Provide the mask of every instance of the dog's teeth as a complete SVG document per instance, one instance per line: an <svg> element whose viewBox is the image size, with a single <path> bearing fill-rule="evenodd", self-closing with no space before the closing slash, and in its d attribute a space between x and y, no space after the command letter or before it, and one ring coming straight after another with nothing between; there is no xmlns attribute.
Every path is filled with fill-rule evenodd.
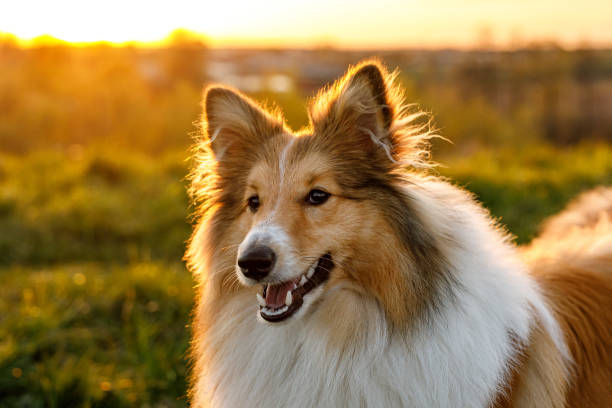
<svg viewBox="0 0 612 408"><path fill-rule="evenodd" d="M307 282L307 281L306 277L303 275L302 275L299 283L301 287L302 286Z"/></svg>
<svg viewBox="0 0 612 408"><path fill-rule="evenodd" d="M286 295L285 304L288 306L290 306L293 300L291 291L288 291Z"/></svg>
<svg viewBox="0 0 612 408"><path fill-rule="evenodd" d="M279 315L287 311L288 310L288 306L282 306L281 308L277 309L271 309L267 307L264 307L262 311L264 313L269 316L272 316Z"/></svg>
<svg viewBox="0 0 612 408"><path fill-rule="evenodd" d="M256 295L258 303L260 306L265 307L266 305L265 299L263 297L260 293L257 293Z"/></svg>
<svg viewBox="0 0 612 408"><path fill-rule="evenodd" d="M315 270L315 266L313 265L312 264L307 272L307 277L310 279L313 275Z"/></svg>

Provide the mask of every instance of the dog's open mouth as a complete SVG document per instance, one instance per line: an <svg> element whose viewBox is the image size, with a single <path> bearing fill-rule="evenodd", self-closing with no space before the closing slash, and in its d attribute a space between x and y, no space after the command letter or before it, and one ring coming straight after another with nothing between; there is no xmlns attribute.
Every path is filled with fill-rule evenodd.
<svg viewBox="0 0 612 408"><path fill-rule="evenodd" d="M317 262L312 264L306 272L294 280L289 281L276 284L264 284L263 294L257 294L261 317L268 322L279 322L288 318L301 308L304 302L304 296L323 283L328 280L330 272L334 265L332 259L331 255L328 253L319 258Z"/></svg>

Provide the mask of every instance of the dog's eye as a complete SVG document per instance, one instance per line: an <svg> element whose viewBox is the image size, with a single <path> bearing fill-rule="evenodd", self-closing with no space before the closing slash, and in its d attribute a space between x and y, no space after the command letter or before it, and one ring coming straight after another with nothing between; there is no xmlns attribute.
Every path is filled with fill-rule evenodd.
<svg viewBox="0 0 612 408"><path fill-rule="evenodd" d="M256 212L260 205L259 197L256 195L252 196L248 199L248 205L250 209L252 212Z"/></svg>
<svg viewBox="0 0 612 408"><path fill-rule="evenodd" d="M308 204L314 205L318 205L322 204L327 201L331 194L327 192L318 189L314 189L309 192L306 200Z"/></svg>

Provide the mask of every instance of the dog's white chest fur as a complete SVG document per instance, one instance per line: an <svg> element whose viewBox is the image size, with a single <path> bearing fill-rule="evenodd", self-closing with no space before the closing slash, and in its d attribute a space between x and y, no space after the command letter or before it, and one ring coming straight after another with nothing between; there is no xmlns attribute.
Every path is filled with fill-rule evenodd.
<svg viewBox="0 0 612 408"><path fill-rule="evenodd" d="M334 336L334 328L318 325L319 314L332 312L323 306L310 317L285 326L271 327L258 322L253 299L250 295L234 299L218 318L204 341L215 351L206 370L199 378L199 395L213 406L228 407L256 406L279 407L334 407L339 406L396 407L486 407L497 392L514 351L508 336L509 325L520 329L519 337L526 338L530 319L526 309L518 313L501 310L492 303L479 308L480 301L472 296L442 312L448 318L435 320L412 337L389 332L382 312L373 302L360 298L361 305L349 319L358 319L361 323L349 341L338 343ZM502 298L497 301L511 300Z"/></svg>

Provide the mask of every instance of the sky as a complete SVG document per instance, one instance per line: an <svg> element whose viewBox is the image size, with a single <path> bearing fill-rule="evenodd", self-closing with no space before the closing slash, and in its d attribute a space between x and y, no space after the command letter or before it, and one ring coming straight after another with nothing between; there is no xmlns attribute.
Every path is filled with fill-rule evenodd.
<svg viewBox="0 0 612 408"><path fill-rule="evenodd" d="M346 48L416 48L466 48L483 45L505 48L532 42L554 41L569 48L587 44L595 46L612 46L612 0L584 0L571 2L564 0L376 0L314 0L302 1L280 0L176 0L163 2L150 0L58 0L18 0L3 3L0 15L0 32L8 32L26 40L45 34L70 42L108 41L113 42L139 41L150 42L161 40L176 28L185 28L205 35L212 46L289 46L312 47L325 45Z"/></svg>

